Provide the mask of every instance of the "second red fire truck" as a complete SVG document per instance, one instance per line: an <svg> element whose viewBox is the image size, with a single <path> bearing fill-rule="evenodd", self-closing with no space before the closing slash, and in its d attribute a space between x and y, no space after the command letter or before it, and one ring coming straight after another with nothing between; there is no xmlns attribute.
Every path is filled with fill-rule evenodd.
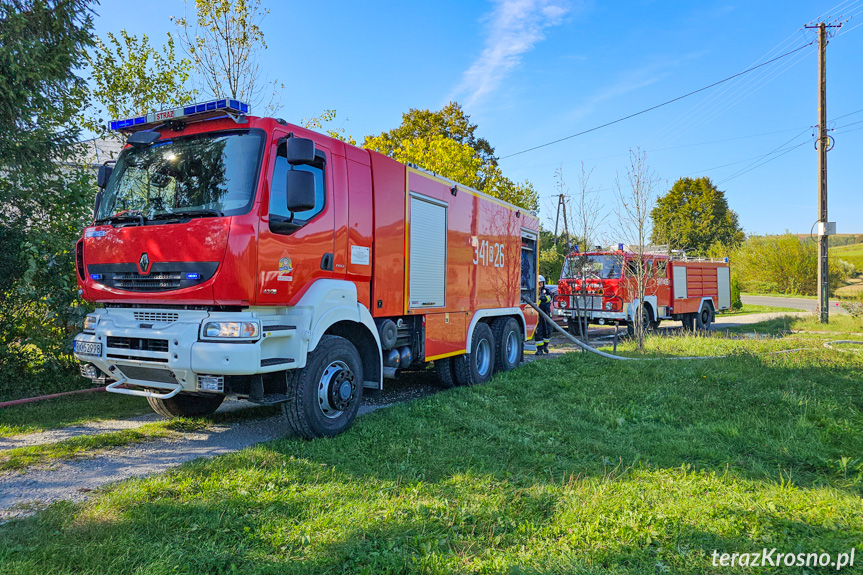
<svg viewBox="0 0 863 575"><path fill-rule="evenodd" d="M638 320L648 329L654 329L664 320L681 321L684 327L690 329L708 329L717 312L731 307L730 270L727 260L712 260L665 253L641 253L641 272L638 253L619 245L616 250L573 253L566 258L558 288L555 303L561 314L567 316L571 333L580 333L585 324L610 325L625 325L631 333ZM640 273L642 278L645 294L643 304L639 301L638 278Z"/></svg>

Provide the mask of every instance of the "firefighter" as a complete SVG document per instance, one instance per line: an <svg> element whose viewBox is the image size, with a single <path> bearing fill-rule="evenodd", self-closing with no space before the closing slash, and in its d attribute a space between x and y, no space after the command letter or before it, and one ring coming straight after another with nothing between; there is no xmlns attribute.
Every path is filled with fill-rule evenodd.
<svg viewBox="0 0 863 575"><path fill-rule="evenodd" d="M536 355L549 354L548 347L551 334L551 327L545 318L540 317L535 334L536 350ZM549 315L551 314L551 303L552 293L545 285L545 278L541 274L538 278L539 285L538 296L538 302L540 310Z"/></svg>

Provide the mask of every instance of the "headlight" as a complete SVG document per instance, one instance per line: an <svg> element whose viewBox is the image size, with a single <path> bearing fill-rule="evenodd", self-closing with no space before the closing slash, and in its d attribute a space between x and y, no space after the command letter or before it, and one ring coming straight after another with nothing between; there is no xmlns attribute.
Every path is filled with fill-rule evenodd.
<svg viewBox="0 0 863 575"><path fill-rule="evenodd" d="M260 331L258 322L209 322L205 324L203 332L204 336L208 338L224 338L249 339L258 337Z"/></svg>
<svg viewBox="0 0 863 575"><path fill-rule="evenodd" d="M98 319L98 317L94 315L89 315L85 317L83 331L93 333L95 329Z"/></svg>
<svg viewBox="0 0 863 575"><path fill-rule="evenodd" d="M613 306L613 303L609 301L605 303L605 309L608 310L612 310Z"/></svg>

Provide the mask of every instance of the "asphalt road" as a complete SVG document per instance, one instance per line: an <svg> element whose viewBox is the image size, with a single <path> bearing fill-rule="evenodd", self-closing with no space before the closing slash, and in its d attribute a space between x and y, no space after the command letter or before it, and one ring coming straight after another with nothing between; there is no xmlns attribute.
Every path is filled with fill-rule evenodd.
<svg viewBox="0 0 863 575"><path fill-rule="evenodd" d="M815 312L817 299L762 296L741 295L741 300L744 304L791 308L811 312ZM846 314L847 313L839 304L838 300L832 300L829 302L830 308L830 313Z"/></svg>

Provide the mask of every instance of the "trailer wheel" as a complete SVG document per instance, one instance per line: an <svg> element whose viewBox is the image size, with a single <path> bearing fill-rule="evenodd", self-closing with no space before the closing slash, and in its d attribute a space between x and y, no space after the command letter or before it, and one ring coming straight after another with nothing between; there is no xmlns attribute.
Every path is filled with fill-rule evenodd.
<svg viewBox="0 0 863 575"><path fill-rule="evenodd" d="M518 322L513 317L501 317L493 321L491 328L493 334L495 345L495 357L494 370L504 372L510 371L516 368L522 359L524 342Z"/></svg>
<svg viewBox="0 0 863 575"><path fill-rule="evenodd" d="M493 374L495 362L495 351L494 338L491 330L487 324L480 322L475 327L471 342L472 353L454 357L453 362L454 371L456 378L456 384L460 386L467 386L479 384L489 381Z"/></svg>
<svg viewBox="0 0 863 575"><path fill-rule="evenodd" d="M147 398L149 404L156 413L166 418L187 417L200 417L214 413L222 403L224 399L224 395L205 394L179 393L179 394L169 399Z"/></svg>
<svg viewBox="0 0 863 575"><path fill-rule="evenodd" d="M450 389L456 386L456 381L453 364L453 358L444 358L440 359L434 360L434 367L442 388Z"/></svg>
<svg viewBox="0 0 863 575"><path fill-rule="evenodd" d="M309 355L305 369L288 371L288 392L290 399L282 404L282 411L294 433L303 438L331 437L340 434L352 425L362 400L363 386L363 370L358 350L346 339L338 336L324 335L316 347Z"/></svg>
<svg viewBox="0 0 863 575"><path fill-rule="evenodd" d="M701 309L695 319L697 330L708 331L714 319L714 317L712 306L704 302Z"/></svg>

